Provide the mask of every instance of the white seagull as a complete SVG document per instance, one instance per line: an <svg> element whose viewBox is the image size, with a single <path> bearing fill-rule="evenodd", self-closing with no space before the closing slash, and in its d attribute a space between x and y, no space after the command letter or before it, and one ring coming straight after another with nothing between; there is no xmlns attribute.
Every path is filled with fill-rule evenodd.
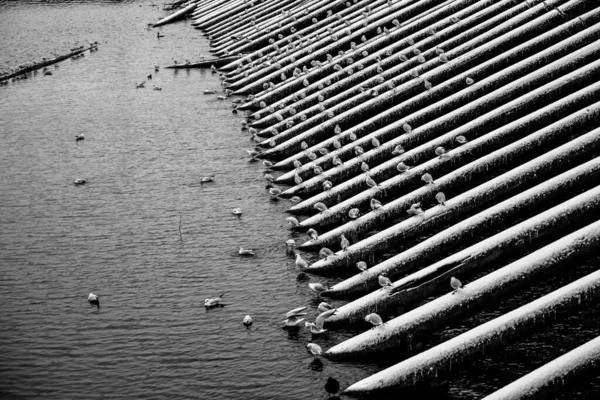
<svg viewBox="0 0 600 400"><path fill-rule="evenodd" d="M213 307L219 305L222 298L224 294L222 293L219 297L213 298L209 298L205 299L205 304L204 302L205 307Z"/></svg>
<svg viewBox="0 0 600 400"><path fill-rule="evenodd" d="M372 330L373 329L376 327L384 324L382 319L379 315L375 313L370 313L372 314L368 314L365 318L365 321L370 322L373 326Z"/></svg>
<svg viewBox="0 0 600 400"><path fill-rule="evenodd" d="M252 250L248 249L243 249L241 246L238 252L241 255L247 255L254 256L255 254L256 253Z"/></svg>
<svg viewBox="0 0 600 400"><path fill-rule="evenodd" d="M392 288L394 287L390 279L388 278L384 275L379 275L378 277L378 281L382 288L381 290L383 290L387 288Z"/></svg>

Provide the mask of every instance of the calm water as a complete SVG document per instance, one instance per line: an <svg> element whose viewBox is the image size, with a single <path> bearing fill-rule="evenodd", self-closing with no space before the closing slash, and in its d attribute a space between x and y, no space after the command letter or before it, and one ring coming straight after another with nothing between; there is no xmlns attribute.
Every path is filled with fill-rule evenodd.
<svg viewBox="0 0 600 400"><path fill-rule="evenodd" d="M0 1L0 69L65 52L74 45L100 41L100 51L51 67L53 76L37 76L0 87L0 272L0 398L95 398L296 399L325 398L323 384L330 375L346 386L383 368L391 359L378 364L314 362L304 347L311 338L307 331L288 332L279 328L284 312L305 304L316 314L316 303L283 244L291 235L284 221L287 202L271 202L265 188L262 164L250 162L244 150L251 147L249 135L240 131L241 116L231 114L231 104L201 93L206 89L221 89L215 76L203 71L153 71L154 64L167 65L173 57L180 60L208 53L208 41L184 21L160 28L165 37L160 40L145 26L165 13L148 1L60 2ZM478 398L565 350L592 338L599 331L598 310L591 308L540 335L480 360L449 383L451 398ZM494 316L490 313L475 317L440 335L441 341ZM355 334L343 330L314 340L325 349ZM205 310L203 300L224 292L225 308ZM89 291L101 296L101 309L92 308L86 300ZM239 258L238 246L256 249L256 258ZM215 175L215 182L201 186L196 183L202 175ZM597 379L578 391L598 394ZM256 322L247 330L240 321L248 313ZM152 72L153 78L143 90L134 87ZM88 178L87 186L73 186L74 178ZM240 219L230 213L235 206L245 211ZM87 139L76 144L74 136L84 132ZM507 305L505 311L515 307L522 299ZM162 91L152 91L152 84L163 87ZM537 296L550 290L542 286ZM313 279L333 284L335 280Z"/></svg>

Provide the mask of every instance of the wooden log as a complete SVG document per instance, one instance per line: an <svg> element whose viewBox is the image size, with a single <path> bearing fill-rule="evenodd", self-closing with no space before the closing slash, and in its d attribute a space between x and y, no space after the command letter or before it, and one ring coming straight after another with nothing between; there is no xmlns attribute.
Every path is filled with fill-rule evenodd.
<svg viewBox="0 0 600 400"><path fill-rule="evenodd" d="M196 6L196 2L192 2L192 3L182 9L177 11L166 17L153 24L153 27L161 26L181 19L194 10Z"/></svg>
<svg viewBox="0 0 600 400"><path fill-rule="evenodd" d="M471 209L476 206L481 207L493 201L500 196L505 196L522 190L569 167L582 158L594 153L600 143L599 129L596 129L501 175L488 181L464 194L462 198L468 197L461 201L463 209ZM450 212L433 207L422 214L408 219L349 247L344 251L336 253L337 257L332 257L317 262L304 269L308 272L319 274L341 273L348 270L348 266L354 266L356 262L365 259L374 252L379 252L401 243L404 237L412 234L411 230L416 229L421 224L431 218L443 220L453 214L463 212L457 208ZM503 158L504 148L491 154L489 158L495 158L504 165L511 160L509 156ZM526 150L522 148L532 136L508 146L516 152ZM463 168L456 171L452 175L456 177L460 176L467 177L472 175ZM494 168L493 165L480 161L480 168ZM432 198L438 190L426 189ZM381 210L380 214L385 214L385 210Z"/></svg>
<svg viewBox="0 0 600 400"><path fill-rule="evenodd" d="M578 381L581 376L595 370L600 362L600 335L584 344L533 371L510 384L485 397L483 400L536 400L550 398L557 392L569 385Z"/></svg>
<svg viewBox="0 0 600 400"><path fill-rule="evenodd" d="M434 382L449 375L452 368L482 353L514 341L520 337L584 305L593 304L600 294L600 271L596 271L572 283L515 310L486 323L402 362L358 382L352 385L343 392L347 395L354 396L368 393L373 394L382 390L397 389ZM499 298L501 293L506 294L508 286L514 291L524 279L514 275L506 276L491 274L473 283L473 287L461 290L456 296L448 295L443 298L449 303L462 303L462 314L467 308L467 304L473 304L472 298L475 293L482 294L481 303ZM563 239L559 244L564 252L559 253L547 248L529 259L537 266L545 261L549 265L557 264L557 260L550 260L546 255L554 253L564 261L570 259L567 253L589 250L590 243L599 244L600 224L596 223L580 231L580 235L573 234ZM382 338L393 329L390 322L377 330ZM439 312L438 316L443 320L448 319ZM490 278L502 279L491 283ZM499 291L491 294L492 287Z"/></svg>

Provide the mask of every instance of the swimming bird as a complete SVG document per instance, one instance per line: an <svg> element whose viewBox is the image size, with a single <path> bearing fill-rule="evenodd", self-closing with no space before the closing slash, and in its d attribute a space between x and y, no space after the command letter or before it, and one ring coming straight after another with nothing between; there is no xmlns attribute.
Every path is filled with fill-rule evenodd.
<svg viewBox="0 0 600 400"><path fill-rule="evenodd" d="M326 259L327 258L335 255L335 253L329 249L325 247L323 247L319 252L319 256Z"/></svg>
<svg viewBox="0 0 600 400"><path fill-rule="evenodd" d="M215 94L218 93L214 90L204 90L203 93L206 95Z"/></svg>
<svg viewBox="0 0 600 400"><path fill-rule="evenodd" d="M378 276L378 281L383 290L387 288L392 288L394 287L390 279L386 276L383 274Z"/></svg>
<svg viewBox="0 0 600 400"><path fill-rule="evenodd" d="M318 306L318 308L317 308L319 312L323 313L330 310L334 309L334 307L329 304L325 302L321 302Z"/></svg>
<svg viewBox="0 0 600 400"><path fill-rule="evenodd" d="M248 249L243 249L241 246L238 252L240 256L241 255L245 255L254 256L255 254L256 253L252 250Z"/></svg>
<svg viewBox="0 0 600 400"><path fill-rule="evenodd" d="M205 299L205 304L204 302L205 307L213 307L219 305L224 294L223 292L222 294L215 298L209 298Z"/></svg>
<svg viewBox="0 0 600 400"><path fill-rule="evenodd" d="M367 272L367 266L366 262L362 261L360 261L356 263L357 268L361 271L361 275L363 272Z"/></svg>
<svg viewBox="0 0 600 400"><path fill-rule="evenodd" d="M372 200L371 198L370 205L371 209L374 211L379 209L382 208L382 203L376 199L374 197Z"/></svg>
<svg viewBox="0 0 600 400"><path fill-rule="evenodd" d="M343 235L345 234L341 234L340 237L340 246L344 252L345 251L346 251L350 244L349 240Z"/></svg>
<svg viewBox="0 0 600 400"><path fill-rule="evenodd" d="M314 358L318 358L318 356L322 354L322 350L320 346L316 344L312 343L308 343L306 346L314 357Z"/></svg>
<svg viewBox="0 0 600 400"><path fill-rule="evenodd" d="M315 324L317 323L312 323L307 321L303 324L305 324L305 327L309 328L311 334L319 334L323 333L327 331L327 329L323 329L322 325L321 327L319 327Z"/></svg>
<svg viewBox="0 0 600 400"><path fill-rule="evenodd" d="M420 206L420 203L415 203L411 205L411 206L407 211L408 214L412 216L418 215L424 213L424 212Z"/></svg>
<svg viewBox="0 0 600 400"><path fill-rule="evenodd" d="M164 37L164 35L161 35L160 32L157 32L157 38L160 39L162 37Z"/></svg>
<svg viewBox="0 0 600 400"><path fill-rule="evenodd" d="M268 168L269 168L273 166L273 163L272 162L267 160L263 160L262 165Z"/></svg>
<svg viewBox="0 0 600 400"><path fill-rule="evenodd" d="M316 230L312 228L310 228L307 232L308 236L313 240L317 240L318 238L318 234Z"/></svg>
<svg viewBox="0 0 600 400"><path fill-rule="evenodd" d="M286 220L287 223L293 227L298 227L299 225L299 221L294 217L287 217Z"/></svg>
<svg viewBox="0 0 600 400"><path fill-rule="evenodd" d="M236 215L241 215L242 213L242 212L241 208L234 208L232 211L233 214Z"/></svg>
<svg viewBox="0 0 600 400"><path fill-rule="evenodd" d="M446 197L445 196L443 192L438 192L435 196L436 199L440 205L445 206Z"/></svg>
<svg viewBox="0 0 600 400"><path fill-rule="evenodd" d="M85 135L83 133L75 136L76 138L76 142L81 141L85 139Z"/></svg>
<svg viewBox="0 0 600 400"><path fill-rule="evenodd" d="M319 211L319 212L323 212L328 210L327 206L324 203L320 202L316 202L313 207Z"/></svg>
<svg viewBox="0 0 600 400"><path fill-rule="evenodd" d="M335 379L331 377L329 377L324 387L327 393L331 394L329 395L334 395L339 391L340 387L340 383Z"/></svg>
<svg viewBox="0 0 600 400"><path fill-rule="evenodd" d="M365 318L365 320L373 325L373 329L378 326L383 325L384 325L382 318L377 314L375 313L370 313L372 314L368 314Z"/></svg>
<svg viewBox="0 0 600 400"><path fill-rule="evenodd" d="M250 315L246 315L243 319L243 324L248 327L248 326L252 325L253 321L253 320Z"/></svg>
<svg viewBox="0 0 600 400"><path fill-rule="evenodd" d="M454 294L460 289L463 287L461 281L454 277L451 277L450 284L451 286L454 290L452 294Z"/></svg>
<svg viewBox="0 0 600 400"><path fill-rule="evenodd" d="M205 176L200 178L200 182L201 184L211 182L213 182L213 176Z"/></svg>
<svg viewBox="0 0 600 400"><path fill-rule="evenodd" d="M162 87L157 86L153 85L153 90L160 91L162 90Z"/></svg>
<svg viewBox="0 0 600 400"><path fill-rule="evenodd" d="M269 174L264 174L264 178L269 182L273 182L275 179L273 175Z"/></svg>
<svg viewBox="0 0 600 400"><path fill-rule="evenodd" d="M426 174L422 175L421 180L428 184L434 184L434 181L432 175L428 173L424 173Z"/></svg>
<svg viewBox="0 0 600 400"><path fill-rule="evenodd" d="M309 283L308 285L310 289L316 292L317 294L318 295L323 292L327 290L328 290L328 288L320 283Z"/></svg>
<svg viewBox="0 0 600 400"><path fill-rule="evenodd" d="M93 305L96 305L98 308L99 310L99 296L96 295L92 293L90 293L88 297L88 302Z"/></svg>
<svg viewBox="0 0 600 400"><path fill-rule="evenodd" d="M86 183L88 181L84 178L79 178L81 179L76 179L72 182L76 185L82 185Z"/></svg>
<svg viewBox="0 0 600 400"><path fill-rule="evenodd" d="M296 258L295 263L297 267L304 269L308 267L308 263L299 255L301 254L296 253Z"/></svg>
<svg viewBox="0 0 600 400"><path fill-rule="evenodd" d="M296 244L294 239L290 239L286 241L286 245L288 248L292 248L292 250L295 246L295 244Z"/></svg>
<svg viewBox="0 0 600 400"><path fill-rule="evenodd" d="M136 88L144 88L145 86L145 82L145 81L138 84L136 82Z"/></svg>

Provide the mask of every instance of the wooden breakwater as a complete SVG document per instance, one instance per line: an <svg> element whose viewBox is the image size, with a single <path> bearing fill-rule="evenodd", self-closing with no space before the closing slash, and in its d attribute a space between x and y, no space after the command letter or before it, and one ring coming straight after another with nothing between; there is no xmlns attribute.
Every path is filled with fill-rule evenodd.
<svg viewBox="0 0 600 400"><path fill-rule="evenodd" d="M351 300L325 323L330 330L349 324L366 328L364 316L374 311L396 319L329 349L330 358L349 358L411 347L409 331L435 331L473 311L536 283L539 276L551 276L574 257L589 254L597 243L599 212L597 177L600 163L600 4L584 0L333 0L236 1L202 0L191 13L193 26L207 34L216 57L236 57L217 71L227 92L246 96L235 108L246 113L243 129L249 131L252 157L264 160L266 180L280 189L274 195L290 201L291 229L302 232L311 229L310 237L296 249L310 262L301 269L312 276L344 276L321 295ZM347 394L360 394L434 383L430 371L445 375L485 347L502 347L553 320L547 316L572 313L576 302L597 303L597 272L524 307L521 313L510 313L439 346L349 387ZM596 355L579 363L567 356L564 377L570 379L598 359ZM451 275L470 282L459 296L449 295ZM310 254L326 247L334 252L320 259ZM385 273L392 283L383 291L378 278ZM536 375L539 382L551 382L555 373ZM507 251L517 258L507 265L488 266L504 262ZM358 262L366 262L367 271L357 269ZM414 305L429 298L431 302L418 308Z"/></svg>

